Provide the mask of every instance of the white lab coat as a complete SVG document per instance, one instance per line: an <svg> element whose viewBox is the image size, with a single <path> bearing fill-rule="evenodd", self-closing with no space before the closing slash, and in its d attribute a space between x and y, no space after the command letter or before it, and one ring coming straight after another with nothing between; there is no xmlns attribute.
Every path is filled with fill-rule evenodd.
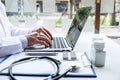
<svg viewBox="0 0 120 80"><path fill-rule="evenodd" d="M6 15L6 11L4 6L0 1L0 57L5 56L11 54L19 53L23 51L23 48L27 47L27 40L25 36L27 34L31 31L31 30L23 28L22 29L20 28L14 27L9 21Z"/></svg>

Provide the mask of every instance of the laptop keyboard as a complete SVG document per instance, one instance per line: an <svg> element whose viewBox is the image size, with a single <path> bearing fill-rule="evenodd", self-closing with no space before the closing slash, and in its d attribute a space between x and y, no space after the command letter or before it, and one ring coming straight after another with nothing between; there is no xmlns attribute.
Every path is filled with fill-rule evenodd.
<svg viewBox="0 0 120 80"><path fill-rule="evenodd" d="M52 45L51 48L67 48L67 45L66 47L65 43L63 39L65 38L61 37L54 37L52 41Z"/></svg>

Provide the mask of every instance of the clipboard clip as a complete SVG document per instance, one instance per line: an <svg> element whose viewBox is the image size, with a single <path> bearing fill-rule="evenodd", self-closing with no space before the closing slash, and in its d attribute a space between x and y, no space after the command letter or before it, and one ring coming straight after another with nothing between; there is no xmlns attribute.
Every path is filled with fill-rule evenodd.
<svg viewBox="0 0 120 80"><path fill-rule="evenodd" d="M81 59L83 63L84 67L91 66L92 66L91 60L89 58L86 52L83 52L85 53L81 55Z"/></svg>

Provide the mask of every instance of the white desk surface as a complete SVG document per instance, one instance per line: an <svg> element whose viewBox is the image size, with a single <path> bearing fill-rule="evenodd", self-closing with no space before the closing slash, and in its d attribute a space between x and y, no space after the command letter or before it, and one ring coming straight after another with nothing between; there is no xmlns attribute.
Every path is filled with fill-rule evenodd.
<svg viewBox="0 0 120 80"><path fill-rule="evenodd" d="M68 80L66 79L73 80L120 80L120 46L116 43L114 42L110 39L104 36L102 37L104 37L105 45L105 49L104 49L106 52L106 57L105 66L103 67L96 67L94 66L95 71L97 75L97 78L70 78L72 77L64 78L60 79L63 80ZM91 49L91 43L93 35L91 31L90 32L85 30L84 30L80 36L79 40L74 50L74 51L87 52L88 55L90 55ZM19 80L40 80L40 78L38 77L19 77ZM0 76L0 80L9 80L9 77L7 76Z"/></svg>

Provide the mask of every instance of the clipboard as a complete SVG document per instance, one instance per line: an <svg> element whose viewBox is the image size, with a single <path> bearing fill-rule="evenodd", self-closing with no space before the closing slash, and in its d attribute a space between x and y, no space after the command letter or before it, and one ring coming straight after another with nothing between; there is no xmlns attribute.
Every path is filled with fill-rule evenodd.
<svg viewBox="0 0 120 80"><path fill-rule="evenodd" d="M24 69L21 69L21 68L22 65L19 66L20 68L16 67L14 71L17 71L12 73L16 76L36 76L40 77L38 76L44 77L48 76L50 71L49 70L49 69L45 71L45 69L42 70L49 73L43 73L45 72L41 73L42 72L41 70L39 74L39 72L38 69L39 71L40 70L39 66L42 67L46 67L44 66L39 65L38 66L36 70L35 69L33 73L33 71L29 72L26 71L30 71L28 70L30 69L26 70L25 74L23 71L29 67L26 67L31 65L31 64L31 63L27 63L29 64L24 64L23 63L24 67L22 67ZM96 78L97 76L95 71L92 65L91 65L87 68L83 69L83 72L82 70L76 73L70 73L66 74L65 78L66 77L82 77L87 78L85 77L92 78ZM10 65L10 63L11 63L22 58L28 57L30 56L27 56L23 53L14 55L8 56L6 56L2 61L1 63L0 61L0 70L1 71L1 69L2 69ZM53 57L53 56L51 57L61 60L62 62L63 63L61 68L59 69L61 69L60 74L62 74L65 69L64 67L66 63L67 64L71 62L75 62L80 63L80 61L79 60L75 61L63 61L61 57L62 56L61 52L59 55ZM7 70L7 68L5 71L1 72L0 72L0 76L1 75L8 75ZM32 65L36 64L37 63L38 64L37 61L34 63L33 62ZM47 64L50 68L51 69L50 65L47 63L45 65ZM45 63L43 60L42 64ZM78 57L80 55L79 53ZM37 70L38 71L38 72L36 72ZM87 72L88 70L88 74ZM19 72L20 71L22 72Z"/></svg>
<svg viewBox="0 0 120 80"><path fill-rule="evenodd" d="M7 55L9 56L6 56L0 60L0 64L5 61L5 60L11 56L12 55Z"/></svg>

